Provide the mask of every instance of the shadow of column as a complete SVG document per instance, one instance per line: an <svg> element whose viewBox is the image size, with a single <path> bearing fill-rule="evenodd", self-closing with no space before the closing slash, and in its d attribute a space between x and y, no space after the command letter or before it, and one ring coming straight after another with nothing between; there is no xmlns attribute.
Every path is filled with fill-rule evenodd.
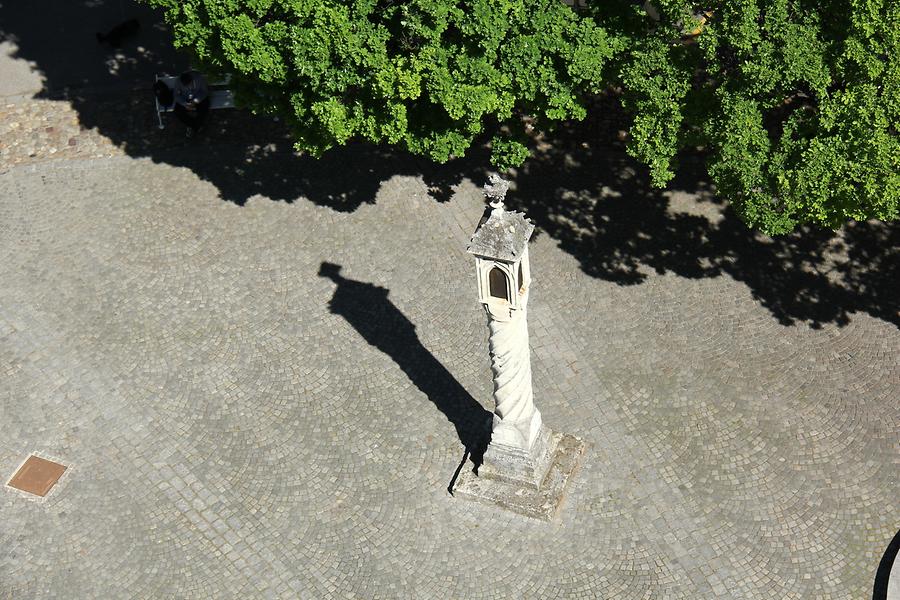
<svg viewBox="0 0 900 600"><path fill-rule="evenodd" d="M888 598L888 591L889 585L898 585L900 588L900 582L893 582L889 581L894 577L900 577L900 566L893 565L900 555L900 530L898 530L883 554L876 573L873 589L872 600L892 600L892 598Z"/></svg>
<svg viewBox="0 0 900 600"><path fill-rule="evenodd" d="M329 304L330 311L345 318L368 343L391 357L418 389L424 393L455 427L459 438L476 468L480 465L490 436L491 414L480 405L452 375L421 343L416 333L415 326L388 298L389 291L383 287L346 278L340 274L342 266L324 261L320 267L319 276L331 279L338 285Z"/></svg>

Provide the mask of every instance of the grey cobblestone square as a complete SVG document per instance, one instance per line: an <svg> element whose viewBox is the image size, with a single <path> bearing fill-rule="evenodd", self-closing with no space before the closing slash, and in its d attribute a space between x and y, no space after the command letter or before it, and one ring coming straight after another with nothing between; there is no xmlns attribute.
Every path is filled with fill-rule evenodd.
<svg viewBox="0 0 900 600"><path fill-rule="evenodd" d="M530 248L535 282L530 310L535 396L548 425L586 439L591 447L557 521L545 524L452 498L446 489L463 454L462 439L489 407L491 382L484 315L475 302L472 266L462 250L482 208L478 182L462 181L449 202L432 202L422 178L397 175L383 182L373 203L345 213L299 198L289 204L254 195L242 206L222 201L216 187L183 168L123 157L9 167L0 177L0 473L6 478L31 451L72 464L72 472L39 503L7 490L0 494L0 596L11 598L867 598L882 551L900 524L900 334L895 323L858 311L845 323L784 324L735 277L694 278L650 271L640 286L590 277L552 235L539 235ZM358 295L342 296L335 281L319 274L325 262L337 264Z"/></svg>

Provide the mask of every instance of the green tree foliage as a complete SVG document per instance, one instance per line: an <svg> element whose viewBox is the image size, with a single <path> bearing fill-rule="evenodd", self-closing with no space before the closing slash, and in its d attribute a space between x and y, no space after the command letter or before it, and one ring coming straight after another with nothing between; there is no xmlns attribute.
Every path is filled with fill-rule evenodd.
<svg viewBox="0 0 900 600"><path fill-rule="evenodd" d="M848 219L897 219L900 202L900 4L897 0L736 0L712 2L700 7L687 0L658 0L656 21L633 4L611 13L606 3L595 3L591 13L598 23L626 40L626 48L614 58L625 105L634 115L629 151L649 166L653 183L663 186L671 177L677 151L701 145L710 152L709 173L720 195L728 199L747 224L772 234L787 232L806 222L835 228ZM698 36L684 36L689 31L703 29Z"/></svg>
<svg viewBox="0 0 900 600"><path fill-rule="evenodd" d="M543 122L584 117L583 93L599 89L602 68L615 51L616 42L590 19L582 18L557 0L213 0L147 0L164 9L178 46L190 49L203 68L231 72L241 103L259 111L287 116L297 138L297 148L317 155L352 138L396 144L440 162L463 155L479 132L494 130L493 161L500 167L520 164L527 156L522 118L525 114Z"/></svg>
<svg viewBox="0 0 900 600"><path fill-rule="evenodd" d="M492 161L500 168L519 165L529 156L523 116L542 128L563 120L584 118L586 97L610 88L621 90L622 103L632 116L628 152L648 165L653 184L662 187L672 178L678 152L703 146L709 155L709 173L718 190L749 225L768 233L788 232L804 222L836 227L848 219L896 219L900 202L900 0L718 0L699 6L695 0L654 0L653 17L633 0L589 0L587 10L575 11L558 0L144 0L164 9L178 46L190 49L203 69L232 73L239 101L257 111L287 117L300 149L316 155L353 138L398 145L441 162L463 154L481 132L493 132Z"/></svg>

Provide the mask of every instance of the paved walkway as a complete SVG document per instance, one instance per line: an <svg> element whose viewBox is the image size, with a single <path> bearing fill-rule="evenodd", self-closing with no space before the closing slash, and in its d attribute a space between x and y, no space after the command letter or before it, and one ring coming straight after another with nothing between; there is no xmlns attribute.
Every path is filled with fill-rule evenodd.
<svg viewBox="0 0 900 600"><path fill-rule="evenodd" d="M443 168L365 147L332 152L321 161L293 157L277 124L228 111L216 113L206 134L188 143L177 125L158 132L146 87L152 73L183 68L145 10L140 35L118 52L96 46L92 36L138 11L130 2L71 6L48 0L44 10L5 8L0 47L0 159L0 476L5 481L32 451L70 467L43 501L6 487L0 490L0 597L5 598L777 598L869 598L881 556L900 525L900 313L896 288L900 227L860 223L835 237L812 233L776 240L750 234L694 180L670 194L653 194L618 152L581 147L582 140L614 140L615 125L597 121L574 150L551 142L519 177L509 200L527 208L542 230L531 245L534 278L530 317L536 400L549 426L587 438L592 447L557 522L538 523L452 498L446 489L491 403L485 317L475 301L472 259L463 250L482 208L483 162Z"/></svg>
<svg viewBox="0 0 900 600"><path fill-rule="evenodd" d="M388 176L368 203L344 213L300 197L288 204L255 194L239 207L188 168L122 157L10 165L0 179L0 474L6 479L31 451L71 466L43 502L7 488L0 495L0 596L14 598L306 597L311 598L868 598L881 555L899 525L900 333L895 324L858 311L844 323L783 325L745 283L729 276L694 278L644 269L641 284L626 285L586 275L578 260L546 233L532 243L534 282L530 316L536 398L548 425L586 438L592 446L558 521L547 525L453 499L446 489L463 455L463 440L491 402L485 318L475 301L473 267L463 248L483 206L477 184L463 179L448 202L434 202L420 176ZM672 200L670 212L692 207L687 197ZM391 344L397 331L418 343Z"/></svg>

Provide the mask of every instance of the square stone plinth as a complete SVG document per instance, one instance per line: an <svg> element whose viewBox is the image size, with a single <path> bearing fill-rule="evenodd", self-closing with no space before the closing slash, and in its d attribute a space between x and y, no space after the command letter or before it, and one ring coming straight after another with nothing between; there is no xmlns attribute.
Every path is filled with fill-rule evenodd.
<svg viewBox="0 0 900 600"><path fill-rule="evenodd" d="M587 444L581 439L571 435L554 433L554 440L550 447L555 446L546 475L540 485L536 487L527 483L479 476L469 469L460 474L453 488L453 496L499 507L532 518L549 521L556 515L564 499L569 483L581 464Z"/></svg>
<svg viewBox="0 0 900 600"><path fill-rule="evenodd" d="M66 466L31 454L8 482L9 486L41 497L45 496L56 483L66 470Z"/></svg>

